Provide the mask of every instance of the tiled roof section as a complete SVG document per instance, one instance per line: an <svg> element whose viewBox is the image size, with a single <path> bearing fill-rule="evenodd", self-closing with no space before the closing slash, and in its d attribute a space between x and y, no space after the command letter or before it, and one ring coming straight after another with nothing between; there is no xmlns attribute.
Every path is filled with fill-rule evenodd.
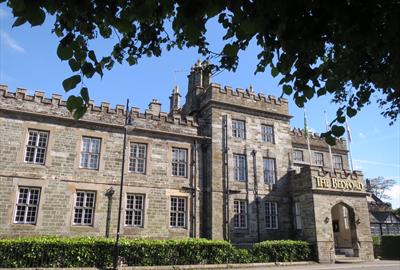
<svg viewBox="0 0 400 270"><path fill-rule="evenodd" d="M56 117L67 118L72 119L72 114L66 109L66 101L61 99L61 95L56 94L52 94L51 98L45 96L44 92L36 91L33 96L28 94L26 89L17 88L15 92L9 92L8 87L4 85L0 85L0 109L4 109L32 113L36 113ZM131 118L141 122L146 121L151 127L160 126L177 126L169 128L171 132L176 129L184 127L191 130L189 133L197 133L198 123L190 116L185 117L180 114L169 115L168 113L162 112L154 115L150 109L144 112L140 112L138 108L133 107L131 110ZM99 106L95 105L93 101L89 101L88 111L81 120L117 125L123 125L125 120L125 105L116 105L113 109L108 102L101 102Z"/></svg>

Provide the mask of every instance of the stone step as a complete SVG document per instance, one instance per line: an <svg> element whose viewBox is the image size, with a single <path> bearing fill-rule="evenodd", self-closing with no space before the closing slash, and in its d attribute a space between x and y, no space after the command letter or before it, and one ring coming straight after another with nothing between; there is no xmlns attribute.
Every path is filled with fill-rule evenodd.
<svg viewBox="0 0 400 270"><path fill-rule="evenodd" d="M358 257L348 257L341 255L336 255L335 262L336 263L361 263L365 261L362 260Z"/></svg>

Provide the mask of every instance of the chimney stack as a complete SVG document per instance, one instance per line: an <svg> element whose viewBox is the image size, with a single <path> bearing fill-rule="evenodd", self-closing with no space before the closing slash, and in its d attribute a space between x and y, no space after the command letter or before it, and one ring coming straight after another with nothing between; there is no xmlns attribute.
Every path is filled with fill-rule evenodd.
<svg viewBox="0 0 400 270"><path fill-rule="evenodd" d="M170 99L170 114L175 114L180 112L180 98L181 96L179 92L179 86L176 85L173 89L172 92L171 96L169 97Z"/></svg>
<svg viewBox="0 0 400 270"><path fill-rule="evenodd" d="M161 111L161 104L158 100L154 98L149 104L148 110L147 111L152 114L155 115L159 115Z"/></svg>

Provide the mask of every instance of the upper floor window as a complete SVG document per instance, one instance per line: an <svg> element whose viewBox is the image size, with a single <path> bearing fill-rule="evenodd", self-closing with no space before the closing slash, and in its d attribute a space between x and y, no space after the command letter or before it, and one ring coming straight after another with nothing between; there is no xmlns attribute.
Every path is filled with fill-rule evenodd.
<svg viewBox="0 0 400 270"><path fill-rule="evenodd" d="M125 225L129 226L133 226L142 227L144 223L144 195L140 194L127 194L126 207Z"/></svg>
<svg viewBox="0 0 400 270"><path fill-rule="evenodd" d="M170 214L170 226L173 227L178 227L182 228L186 227L186 220L187 212L186 201L186 197L171 197Z"/></svg>
<svg viewBox="0 0 400 270"><path fill-rule="evenodd" d="M14 223L30 224L36 224L37 217L39 204L40 192L40 188L32 187L20 187L18 193L18 200L16 206Z"/></svg>
<svg viewBox="0 0 400 270"><path fill-rule="evenodd" d="M333 165L334 169L341 170L343 169L342 157L338 155L333 155Z"/></svg>
<svg viewBox="0 0 400 270"><path fill-rule="evenodd" d="M130 150L129 171L134 172L141 173L145 173L146 169L146 165L147 145L145 144L135 143L131 143L130 148Z"/></svg>
<svg viewBox="0 0 400 270"><path fill-rule="evenodd" d="M238 228L242 229L247 228L247 201L245 200L234 200L234 228Z"/></svg>
<svg viewBox="0 0 400 270"><path fill-rule="evenodd" d="M318 152L314 152L314 163L315 165L324 166L324 162L323 153Z"/></svg>
<svg viewBox="0 0 400 270"><path fill-rule="evenodd" d="M40 164L45 164L45 160L48 142L49 132L45 131L33 130L29 130L28 133L28 137L25 154L25 162L29 163Z"/></svg>
<svg viewBox="0 0 400 270"><path fill-rule="evenodd" d="M101 139L97 138L89 137L83 137L82 140L82 147L81 156L80 167L85 168L94 169L98 169L100 153Z"/></svg>
<svg viewBox="0 0 400 270"><path fill-rule="evenodd" d="M74 219L73 224L76 225L93 225L95 206L96 193L93 191L77 191L76 194L76 199L74 209Z"/></svg>
<svg viewBox="0 0 400 270"><path fill-rule="evenodd" d="M261 128L262 139L265 143L266 142L274 143L274 129L272 125L262 125Z"/></svg>
<svg viewBox="0 0 400 270"><path fill-rule="evenodd" d="M176 148L172 148L172 175L174 176L187 177L187 149Z"/></svg>
<svg viewBox="0 0 400 270"><path fill-rule="evenodd" d="M269 201L265 202L265 210L266 228L269 229L277 229L278 227L278 214L277 203L275 202L267 202Z"/></svg>
<svg viewBox="0 0 400 270"><path fill-rule="evenodd" d="M276 180L276 168L275 159L273 158L264 158L264 182L268 184L275 184Z"/></svg>
<svg viewBox="0 0 400 270"><path fill-rule="evenodd" d="M293 157L294 161L298 161L302 162L304 161L303 152L302 150L294 150L293 153Z"/></svg>
<svg viewBox="0 0 400 270"><path fill-rule="evenodd" d="M232 123L232 135L233 137L245 139L245 121L239 120L234 120L233 118Z"/></svg>
<svg viewBox="0 0 400 270"><path fill-rule="evenodd" d="M246 181L247 179L247 167L246 156L244 155L239 154L235 154L233 155L234 159L234 179L238 181Z"/></svg>

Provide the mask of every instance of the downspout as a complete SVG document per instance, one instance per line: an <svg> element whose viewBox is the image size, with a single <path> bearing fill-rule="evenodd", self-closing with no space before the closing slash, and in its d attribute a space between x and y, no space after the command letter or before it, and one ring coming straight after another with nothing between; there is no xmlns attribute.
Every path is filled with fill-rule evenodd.
<svg viewBox="0 0 400 270"><path fill-rule="evenodd" d="M259 205L260 203L258 191L258 181L257 174L256 155L256 150L254 150L252 151L253 159L253 163L254 181L254 193L256 205L256 210L257 228L257 241L260 242L261 242L260 229L260 216Z"/></svg>
<svg viewBox="0 0 400 270"><path fill-rule="evenodd" d="M192 232L192 237L197 237L196 234L196 229L197 223L196 225L197 218L196 220L197 210L197 183L197 140L194 141L192 156L193 175L192 184Z"/></svg>
<svg viewBox="0 0 400 270"><path fill-rule="evenodd" d="M229 208L229 186L228 155L228 143L227 122L227 115L223 115L223 138L224 136L223 145L223 157L225 180L225 211L225 229L226 239L229 243L230 241L230 228L229 221L230 217Z"/></svg>

